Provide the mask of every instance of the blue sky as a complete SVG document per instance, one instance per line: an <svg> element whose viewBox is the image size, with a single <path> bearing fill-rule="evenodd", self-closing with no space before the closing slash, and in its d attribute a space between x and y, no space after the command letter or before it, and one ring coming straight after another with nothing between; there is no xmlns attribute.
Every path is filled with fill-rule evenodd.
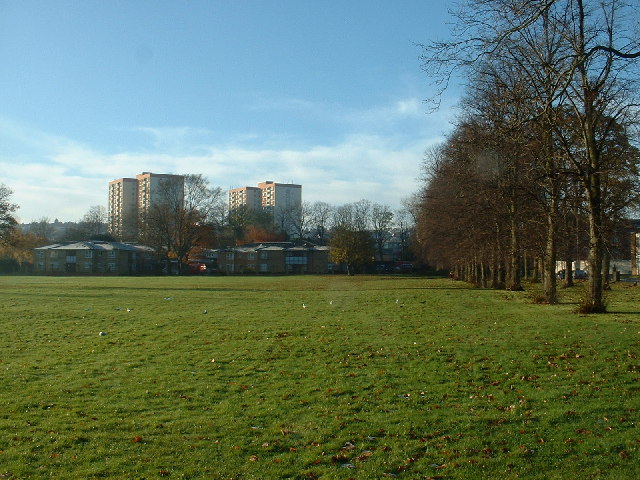
<svg viewBox="0 0 640 480"><path fill-rule="evenodd" d="M0 0L0 180L13 190L20 220L26 222L45 217L76 221L93 205L106 205L108 181L146 171L158 173L201 173L224 190L268 180L303 184L303 200L322 200L337 205L364 198L398 208L402 199L418 189L423 152L449 131L455 97L451 92L439 112L431 113L423 102L433 91L419 64L420 49L415 44L447 36L447 3L423 0L365 1L250 0L168 1L60 1Z"/></svg>

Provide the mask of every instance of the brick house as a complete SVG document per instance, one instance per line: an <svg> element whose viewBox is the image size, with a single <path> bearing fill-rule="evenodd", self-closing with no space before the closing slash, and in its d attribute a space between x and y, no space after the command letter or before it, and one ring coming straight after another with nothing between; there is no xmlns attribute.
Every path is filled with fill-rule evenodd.
<svg viewBox="0 0 640 480"><path fill-rule="evenodd" d="M65 242L34 248L34 272L41 274L121 275L142 274L149 274L154 272L155 258L153 249L149 247L117 242L89 241Z"/></svg>
<svg viewBox="0 0 640 480"><path fill-rule="evenodd" d="M203 256L216 261L219 272L231 274L236 273L291 274L302 273L322 274L329 272L329 248L325 246L318 246L308 243L298 245L288 242L266 242L268 243L252 244L229 248L210 250L203 252Z"/></svg>

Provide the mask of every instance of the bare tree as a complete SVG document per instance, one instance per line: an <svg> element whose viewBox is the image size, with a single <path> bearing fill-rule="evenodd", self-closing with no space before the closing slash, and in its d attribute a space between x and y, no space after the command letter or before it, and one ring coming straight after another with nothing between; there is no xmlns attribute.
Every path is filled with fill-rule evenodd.
<svg viewBox="0 0 640 480"><path fill-rule="evenodd" d="M605 250L603 214L606 208L602 180L604 169L601 140L612 123L626 124L638 119L631 114L636 103L634 86L638 79L633 62L640 57L640 41L634 28L634 10L632 5L616 0L590 1L580 0L468 0L457 15L458 22L452 40L424 45L423 66L441 88L445 88L456 69L475 69L486 60L514 63L526 74L529 89L540 108L538 114L533 117L541 127L542 153L540 163L547 180L547 242L545 264L545 291L551 304L555 299L555 234L557 226L559 157L569 161L585 192L589 224L589 261L591 273L588 297L584 306L584 311L597 312L606 311L603 299L602 267ZM579 119L575 134L563 138L561 121L567 108ZM576 141L581 143L581 148L576 148Z"/></svg>
<svg viewBox="0 0 640 480"><path fill-rule="evenodd" d="M312 232L311 238L317 243L322 245L326 244L327 232L329 228L329 224L332 211L332 207L327 202L317 201L311 205L310 217L309 221Z"/></svg>
<svg viewBox="0 0 640 480"><path fill-rule="evenodd" d="M353 204L351 203L338 206L332 209L331 228L333 230L343 227L354 230L356 229L354 225L354 217Z"/></svg>
<svg viewBox="0 0 640 480"><path fill-rule="evenodd" d="M290 228L292 234L298 239L302 239L307 235L312 213L312 205L308 202L305 201L298 205L291 206L285 211L286 223Z"/></svg>
<svg viewBox="0 0 640 480"><path fill-rule="evenodd" d="M417 222L420 215L420 210L422 201L421 192L416 192L401 200L402 209L410 215L412 223L415 225ZM425 157L429 155L428 153L425 153ZM439 155L436 152L435 156ZM427 181L425 178L425 182Z"/></svg>
<svg viewBox="0 0 640 480"><path fill-rule="evenodd" d="M370 229L371 223L371 215L372 203L366 199L362 199L352 204L352 213L353 215L352 220L354 224L354 228L357 230L364 231Z"/></svg>
<svg viewBox="0 0 640 480"><path fill-rule="evenodd" d="M166 252L167 256L173 256L178 260L179 272L183 272L183 268L188 259L190 251L197 246L202 246L202 242L210 241L213 224L218 219L219 203L223 201L222 191L220 187L211 187L207 179L200 174L186 174L183 183L171 180L165 180L160 184L158 198L151 207L145 218L146 231L152 240Z"/></svg>
<svg viewBox="0 0 640 480"><path fill-rule="evenodd" d="M412 214L405 208L400 208L394 214L394 235L396 235L400 246L400 260L408 260L410 256L410 252L409 248L411 243L411 236L415 225Z"/></svg>
<svg viewBox="0 0 640 480"><path fill-rule="evenodd" d="M391 228L394 215L389 206L373 203L371 210L371 220L372 232L377 251L378 258L381 262L383 258L384 245L391 236Z"/></svg>
<svg viewBox="0 0 640 480"><path fill-rule="evenodd" d="M107 215L106 208L100 205L90 206L89 209L82 218L79 223L89 238L106 233L106 225Z"/></svg>

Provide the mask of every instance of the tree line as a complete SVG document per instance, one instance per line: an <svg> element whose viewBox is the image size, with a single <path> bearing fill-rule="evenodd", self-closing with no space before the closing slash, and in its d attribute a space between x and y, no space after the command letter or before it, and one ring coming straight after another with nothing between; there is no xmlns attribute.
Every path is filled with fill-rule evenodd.
<svg viewBox="0 0 640 480"><path fill-rule="evenodd" d="M181 272L193 258L198 258L203 250L255 243L285 241L306 241L318 245L329 245L333 262L346 265L349 273L363 270L377 259L382 260L386 243L393 238L399 246L399 258L405 260L414 258L410 247L416 216L416 203L409 200L403 201L403 207L394 211L388 206L365 200L335 206L323 201L307 202L271 213L265 210L244 207L229 211L221 188L214 186L201 174L184 174L184 181L166 180L161 182L149 208L140 213L136 236L117 238L105 232L107 213L103 206L92 206L84 216L60 235L54 233L54 224L47 217L31 223L29 231L19 230L14 214L18 207L10 201L12 192L8 187L0 184L0 259L4 271L21 271L21 265L30 263L33 248L57 241L85 240L132 241L152 246L161 258L177 260Z"/></svg>
<svg viewBox="0 0 640 480"><path fill-rule="evenodd" d="M546 303L557 303L556 260L577 260L583 253L577 240L583 238L590 271L588 293L580 309L585 312L605 312L604 292L609 272L609 262L621 222L638 201L638 83L637 60L640 56L640 40L632 20L638 16L631 5L615 0L467 0L458 12L451 40L422 45L424 71L444 90L455 72L465 73L465 94L454 130L443 144L427 153L417 236L424 259L453 268L460 277L482 285L521 289L521 275L535 262L540 263Z"/></svg>
<svg viewBox="0 0 640 480"><path fill-rule="evenodd" d="M307 241L317 245L329 245L332 262L346 264L349 272L362 268L378 259L382 259L384 244L395 234L400 245L401 257L410 258L410 237L414 222L410 203L395 212L389 207L365 199L339 206L333 206L324 201L310 202L304 201L300 205L283 208L273 212L245 206L229 211L223 199L223 191L218 187L212 187L202 175L184 174L184 184L170 180L161 182L156 200L148 211L141 217L138 240L177 260L181 271L191 258L197 258L202 249L219 248L254 243L282 241Z"/></svg>

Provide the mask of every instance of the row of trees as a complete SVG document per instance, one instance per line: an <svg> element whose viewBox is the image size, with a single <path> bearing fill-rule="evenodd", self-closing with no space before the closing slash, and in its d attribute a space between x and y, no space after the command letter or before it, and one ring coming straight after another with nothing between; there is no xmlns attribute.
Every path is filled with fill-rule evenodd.
<svg viewBox="0 0 640 480"><path fill-rule="evenodd" d="M180 269L203 248L213 248L259 242L292 240L309 241L321 245L331 244L333 262L347 264L350 270L372 262L377 257L382 260L384 246L392 234L397 235L403 257L409 256L409 237L413 223L410 209L406 208L394 212L387 206L364 200L336 207L324 202L304 202L299 206L275 212L283 224L275 225L273 215L261 209L241 208L227 213L221 188L211 187L203 175L184 175L184 184L168 181L161 184L154 204L141 218L139 240L178 260Z"/></svg>
<svg viewBox="0 0 640 480"><path fill-rule="evenodd" d="M389 207L363 199L357 202L329 208L329 222L325 230L329 233L328 242L331 248L331 258L334 263L347 265L347 273L351 273L359 268L372 263L376 258L381 262L384 258L384 247L394 236L399 252L399 259L405 260L411 259L413 255L410 248L414 222L412 220L413 211L409 202L405 202L405 207L394 212Z"/></svg>
<svg viewBox="0 0 640 480"><path fill-rule="evenodd" d="M457 126L444 144L430 153L417 233L425 260L453 267L470 280L519 290L524 254L542 260L545 301L557 302L555 267L560 253L565 259L576 259L580 253L570 247L585 224L590 274L588 294L582 311L605 312L603 294L614 232L627 210L637 202L639 151L633 144L638 125L637 92L638 71L634 61L640 57L640 40L633 24L634 11L628 4L617 0L468 0L458 14L454 40L423 45L424 70L444 87L456 69L463 69L469 79Z"/></svg>
<svg viewBox="0 0 640 480"><path fill-rule="evenodd" d="M415 202L406 201L404 207L396 211L387 206L365 200L338 206L321 201L303 202L300 206L276 213L285 225L276 225L271 214L261 209L244 208L228 213L221 188L211 186L206 178L199 174L186 174L183 182L167 181L161 183L150 208L140 217L137 241L151 246L168 258L177 259L180 270L203 249L270 241L308 241L320 245L332 245L332 261L345 264L350 272L373 262L377 258L382 261L385 244L394 236L399 249L398 256L403 259L411 258L410 241L416 216ZM94 206L76 223L68 227L62 234L54 232L54 224L45 217L31 224L28 233L16 228L17 222L13 215L18 206L10 202L11 191L6 186L0 185L0 231L2 243L0 256L11 261L15 271L21 263L30 261L32 249L52 241L77 240L119 240L105 233L106 213L103 206Z"/></svg>
<svg viewBox="0 0 640 480"><path fill-rule="evenodd" d="M410 247L416 215L415 204L409 199L405 200L403 208L394 211L388 206L362 199L356 202L335 206L323 201L305 202L298 206L277 212L278 216L289 229L288 235L283 234L283 225L274 225L271 216L264 211L245 208L231 213L229 219L229 228L236 243L276 240L306 240L318 245L329 245L331 249L331 259L334 263L346 265L349 273L362 268L376 260L384 260L384 246L393 238L398 246L399 259L407 260L414 257Z"/></svg>
<svg viewBox="0 0 640 480"><path fill-rule="evenodd" d="M382 259L384 246L393 234L398 236L403 257L409 256L409 238L413 224L410 204L395 213L387 206L364 200L340 206L333 206L325 202L304 202L298 206L273 213L281 221L277 225L272 214L264 210L244 207L228 213L221 188L211 186L203 175L186 174L183 182L168 180L161 183L152 206L140 219L139 241L151 246L177 260L181 270L190 258L197 257L201 249L268 241L305 240L321 245L330 244L333 262L347 264L350 270L373 262L376 257Z"/></svg>

